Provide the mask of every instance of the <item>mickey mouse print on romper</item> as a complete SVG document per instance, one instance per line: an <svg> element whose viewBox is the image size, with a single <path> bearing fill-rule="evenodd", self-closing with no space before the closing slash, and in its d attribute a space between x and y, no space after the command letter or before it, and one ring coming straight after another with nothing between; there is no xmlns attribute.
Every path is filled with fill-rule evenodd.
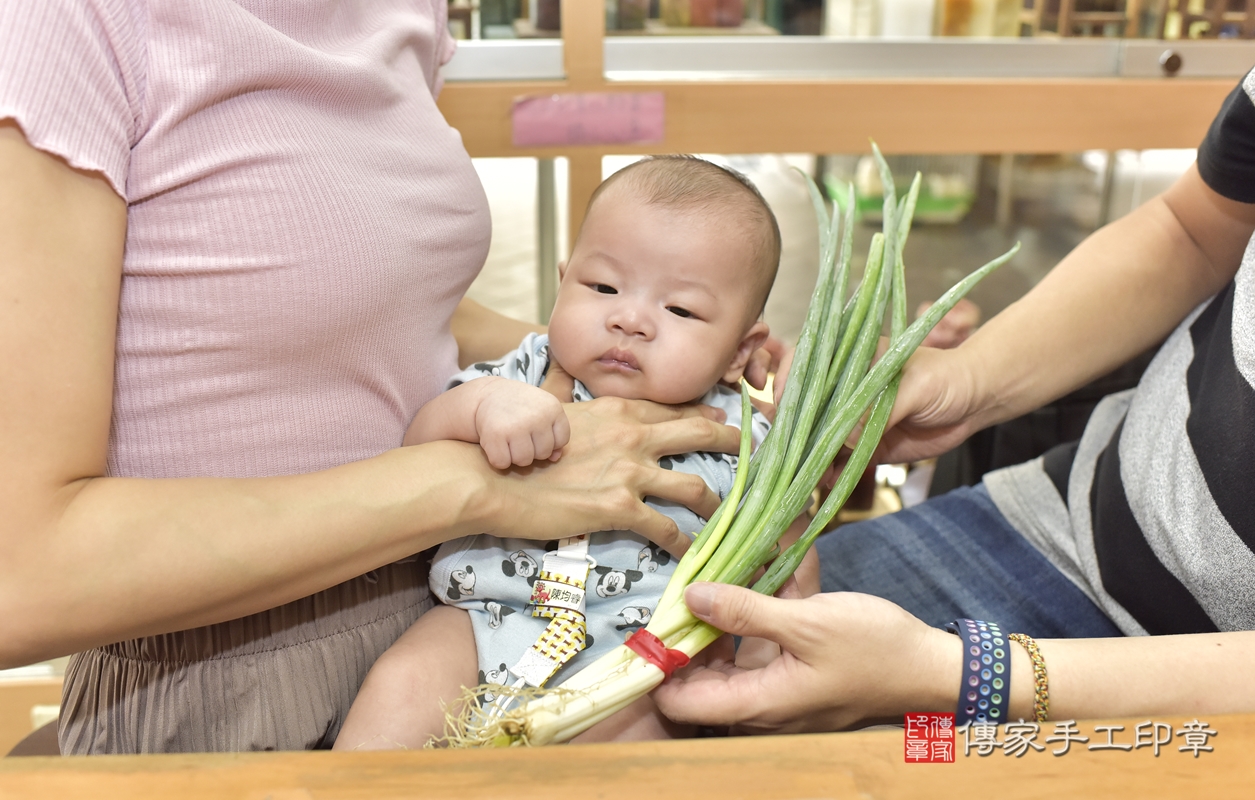
<svg viewBox="0 0 1255 800"><path fill-rule="evenodd" d="M450 601L458 601L465 597L471 597L474 593L476 578L472 564L468 564L462 569L453 570L450 574L446 595Z"/></svg>
<svg viewBox="0 0 1255 800"><path fill-rule="evenodd" d="M504 617L514 614L516 611L508 606L504 606L499 602L494 600L484 601L484 609L488 616L488 626L495 630L501 626Z"/></svg>
<svg viewBox="0 0 1255 800"><path fill-rule="evenodd" d="M557 543L482 535L445 542L433 560L430 578L434 593L447 603L469 611L484 681L512 683L508 670L545 630L549 620L532 616L531 595L546 553L555 549ZM630 531L609 531L589 534L590 569L586 581L586 647L547 684L559 686L566 672L577 669L621 643L628 632L646 626L675 568L676 559L663 549ZM498 361L482 362L455 376L451 383L459 383L489 374L540 386L550 362L546 335L529 334L518 349ZM663 468L700 476L722 499L732 487L737 457L711 453L694 452L663 457L659 463ZM674 520L681 530L692 537L706 522L684 506L650 497L645 500L652 508ZM726 387L716 387L701 400L726 412L728 425L740 425L740 393ZM756 411L751 423L754 442L761 442L770 425ZM577 403L593 399L587 388L576 380L572 396Z"/></svg>
<svg viewBox="0 0 1255 800"><path fill-rule="evenodd" d="M508 577L518 576L528 580L529 584L534 583L539 573L539 566L534 558L523 550L516 550L502 561L502 572Z"/></svg>
<svg viewBox="0 0 1255 800"><path fill-rule="evenodd" d="M667 566L671 560L671 554L654 544L650 543L639 551L637 569L642 572L655 572L661 567Z"/></svg>
<svg viewBox="0 0 1255 800"><path fill-rule="evenodd" d="M480 685L502 685L508 682L509 671L505 663L501 663L497 668L488 670L480 669L478 673L479 681ZM490 692L486 692L483 696L483 702L490 703L496 699L496 695Z"/></svg>
<svg viewBox="0 0 1255 800"><path fill-rule="evenodd" d="M604 566L596 566L593 571L598 575L595 588L596 593L599 597L608 598L623 595L630 591L634 581L638 582L644 577L643 573L635 569L619 570Z"/></svg>
<svg viewBox="0 0 1255 800"><path fill-rule="evenodd" d="M649 623L652 618L652 609L642 606L629 606L622 609L618 615L624 622L615 625L615 629L621 631L629 630L634 630L645 627Z"/></svg>

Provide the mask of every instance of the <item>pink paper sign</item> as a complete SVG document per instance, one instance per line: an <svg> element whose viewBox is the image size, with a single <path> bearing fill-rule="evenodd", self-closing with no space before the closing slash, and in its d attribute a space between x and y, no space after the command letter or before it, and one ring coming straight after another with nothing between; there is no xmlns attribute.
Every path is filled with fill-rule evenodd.
<svg viewBox="0 0 1255 800"><path fill-rule="evenodd" d="M636 144L661 142L664 138L665 104L663 92L602 92L598 93L572 93L518 98L514 103L512 113L512 140L515 147L535 147L573 145Z"/></svg>

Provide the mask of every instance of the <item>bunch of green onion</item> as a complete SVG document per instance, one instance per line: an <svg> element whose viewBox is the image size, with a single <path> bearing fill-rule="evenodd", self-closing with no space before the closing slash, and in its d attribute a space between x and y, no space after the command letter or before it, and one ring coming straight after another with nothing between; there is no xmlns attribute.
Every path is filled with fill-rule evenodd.
<svg viewBox="0 0 1255 800"><path fill-rule="evenodd" d="M862 280L847 300L853 234L854 196L851 186L842 225L835 207L830 217L815 182L807 180L820 227L820 272L773 428L751 458L750 425L742 425L739 462L733 488L678 565L646 628L668 647L693 657L723 634L692 616L683 602L683 591L692 582L709 581L744 586L765 567L752 589L773 595L796 569L819 534L828 526L863 474L882 435L896 397L902 366L938 321L985 276L1015 255L1020 245L983 266L954 286L908 328L903 253L920 186L918 173L904 198L898 199L888 164L873 144L884 190L883 230L874 235ZM488 713L472 702L450 742L464 746L539 745L566 741L632 703L663 681L664 672L623 645L571 676L558 689L538 692L510 711ZM810 503L821 477L861 421L862 429L836 483L811 520L804 534L781 554L777 540ZM890 336L887 351L874 359L888 313ZM742 420L750 418L749 394L742 385Z"/></svg>

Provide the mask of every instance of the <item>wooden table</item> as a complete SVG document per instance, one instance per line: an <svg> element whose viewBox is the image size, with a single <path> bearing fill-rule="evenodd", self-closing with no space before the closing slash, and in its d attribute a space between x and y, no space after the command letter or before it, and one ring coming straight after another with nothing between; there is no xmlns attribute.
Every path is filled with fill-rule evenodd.
<svg viewBox="0 0 1255 800"><path fill-rule="evenodd" d="M1176 751L1185 740L1178 736L1155 757L1150 746L1130 751L1090 751L1075 743L1065 755L1031 750L1021 757L963 755L962 735L953 764L906 764L903 732L899 730L781 737L754 737L493 751L429 751L373 753L273 753L0 759L0 798L91 798L98 800L145 798L276 800L422 798L468 800L505 798L674 800L698 798L912 798L971 797L1066 800L1095 797L1235 798L1255 796L1255 714L1205 718L1217 735L1208 739L1214 751L1194 755ZM1124 724L1114 741L1131 744L1137 719L1108 722L1079 722L1076 727L1094 743L1107 741L1095 725ZM1187 719L1161 718L1176 732ZM1054 733L1049 722L1037 742Z"/></svg>

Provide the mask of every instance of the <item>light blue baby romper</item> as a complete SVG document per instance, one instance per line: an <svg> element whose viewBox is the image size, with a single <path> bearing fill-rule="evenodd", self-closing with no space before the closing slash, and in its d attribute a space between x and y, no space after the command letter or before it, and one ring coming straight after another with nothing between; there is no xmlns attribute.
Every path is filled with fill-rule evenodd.
<svg viewBox="0 0 1255 800"><path fill-rule="evenodd" d="M544 631L550 620L530 615L529 600L546 551L556 549L557 543L482 534L446 542L437 551L430 573L430 589L441 602L469 611L477 648L481 683L513 683L508 671ZM606 653L648 622L675 567L675 558L630 530L591 533L588 553L596 565L589 572L586 597L587 634L585 648L547 684L556 687L566 675ZM494 375L539 386L547 372L549 357L547 334L528 334L518 349L499 360L476 364L451 378L449 388L476 378ZM701 476L722 499L732 487L737 459L732 455L696 452L661 458L662 467ZM648 505L676 521L681 531L693 537L706 522L684 506L649 497ZM726 411L729 426L740 426L740 396L736 391L718 384L700 402ZM752 421L754 443L760 443L770 427L765 417L755 410ZM577 381L572 395L576 403L593 399L587 389Z"/></svg>

